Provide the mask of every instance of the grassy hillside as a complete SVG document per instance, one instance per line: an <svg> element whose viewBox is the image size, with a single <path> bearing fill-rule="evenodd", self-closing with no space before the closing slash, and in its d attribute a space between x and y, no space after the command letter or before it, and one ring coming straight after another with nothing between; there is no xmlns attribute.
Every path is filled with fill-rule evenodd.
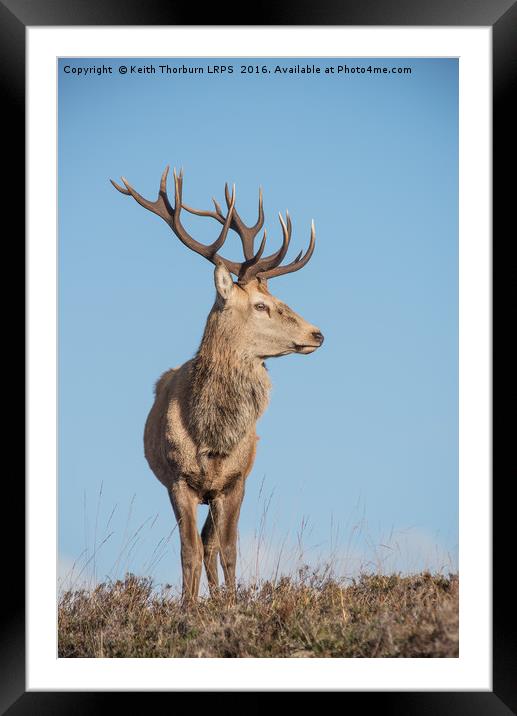
<svg viewBox="0 0 517 716"><path fill-rule="evenodd" d="M168 589L156 592L151 581L128 574L125 580L102 584L92 591L68 591L61 595L59 606L59 657L458 657L458 579L455 574L447 577L425 573L405 577L397 576L365 575L345 586L335 579L305 569L295 577L284 577L274 583L267 581L251 586L240 585L234 605L221 596L217 599L201 598L197 606L186 613Z"/></svg>

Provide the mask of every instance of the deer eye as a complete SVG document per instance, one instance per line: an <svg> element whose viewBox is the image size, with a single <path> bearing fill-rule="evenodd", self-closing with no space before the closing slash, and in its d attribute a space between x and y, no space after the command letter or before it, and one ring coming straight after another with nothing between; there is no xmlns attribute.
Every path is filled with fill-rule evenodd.
<svg viewBox="0 0 517 716"><path fill-rule="evenodd" d="M267 308L266 304L262 303L257 303L259 304L255 304L254 308L259 311L263 311L268 309Z"/></svg>

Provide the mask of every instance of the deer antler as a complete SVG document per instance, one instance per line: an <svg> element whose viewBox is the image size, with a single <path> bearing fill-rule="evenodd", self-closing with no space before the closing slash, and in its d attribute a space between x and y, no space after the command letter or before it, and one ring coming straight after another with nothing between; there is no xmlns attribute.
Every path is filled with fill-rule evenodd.
<svg viewBox="0 0 517 716"><path fill-rule="evenodd" d="M235 208L235 184L230 195L228 184L225 185L225 197L228 211L225 216L219 203L213 198L215 211L193 209L182 202L183 178L183 170L177 175L174 168L175 198L175 205L173 209L168 199L166 185L169 169L168 165L162 174L157 201L152 202L146 199L133 189L124 177L122 177L125 189L112 180L113 186L121 193L132 196L140 205L163 218L176 235L186 246L216 264L219 260L237 277L239 283L245 284L257 277L263 280L298 270L306 264L312 255L315 243L315 230L312 222L309 248L302 258L302 251L294 261L284 266L280 265L287 252L292 234L292 223L287 211L285 221L279 213L283 234L283 240L280 249L267 257L262 258L266 242L266 229L264 233L258 251L254 253L254 241L264 222L262 189L259 190L258 220L252 227L245 225ZM207 245L200 243L190 236L181 223L180 216L182 208L192 214L214 218L223 226L218 238L211 244ZM245 261L238 263L225 258L217 253L224 243L230 228L238 234L241 240Z"/></svg>

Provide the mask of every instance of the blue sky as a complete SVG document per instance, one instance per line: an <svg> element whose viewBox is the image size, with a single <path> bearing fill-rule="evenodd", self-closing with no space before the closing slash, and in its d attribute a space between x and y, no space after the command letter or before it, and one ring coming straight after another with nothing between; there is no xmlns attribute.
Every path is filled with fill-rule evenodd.
<svg viewBox="0 0 517 716"><path fill-rule="evenodd" d="M155 199L164 165L185 167L184 202L209 209L212 195L223 201L225 181L236 183L238 212L250 223L255 220L258 189L262 185L270 246L282 238L277 213L288 208L294 223L291 258L308 245L311 218L316 222L316 249L310 263L299 272L270 281L270 290L325 333L325 346L311 356L289 356L268 362L273 388L270 405L258 426L259 452L247 486L240 522L241 576L271 571L277 564L287 572L303 561L315 564L328 558L346 576L362 568L409 571L425 568L449 570L458 564L458 67L456 59L215 60L236 67L233 75L118 74L119 65L164 65L164 59L109 59L59 61L59 549L62 573L93 579L116 578L128 570L176 585L179 574L178 537L166 491L152 474L143 456L142 429L153 399L152 386L162 372L187 360L196 352L214 296L211 264L185 248L162 221L113 189L108 179L124 176L145 196ZM240 74L240 64L294 65L307 63L319 65L412 66L412 75L388 74L320 75ZM208 219L194 217L184 221L199 241L212 241L219 229ZM113 75L65 74L63 66L86 67L111 64ZM169 65L207 66L211 59L174 60ZM225 256L239 258L239 241L234 238Z"/></svg>

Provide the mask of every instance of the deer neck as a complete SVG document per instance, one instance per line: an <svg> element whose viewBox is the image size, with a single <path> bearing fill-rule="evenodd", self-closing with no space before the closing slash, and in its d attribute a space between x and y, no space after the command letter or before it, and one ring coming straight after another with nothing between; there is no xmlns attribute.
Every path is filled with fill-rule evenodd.
<svg viewBox="0 0 517 716"><path fill-rule="evenodd" d="M215 455L228 455L252 428L267 406L271 384L263 362L248 355L243 347L238 344L235 327L228 324L221 312L213 310L208 319L201 344L192 364L189 403L189 418L190 428L198 448L211 452Z"/></svg>

